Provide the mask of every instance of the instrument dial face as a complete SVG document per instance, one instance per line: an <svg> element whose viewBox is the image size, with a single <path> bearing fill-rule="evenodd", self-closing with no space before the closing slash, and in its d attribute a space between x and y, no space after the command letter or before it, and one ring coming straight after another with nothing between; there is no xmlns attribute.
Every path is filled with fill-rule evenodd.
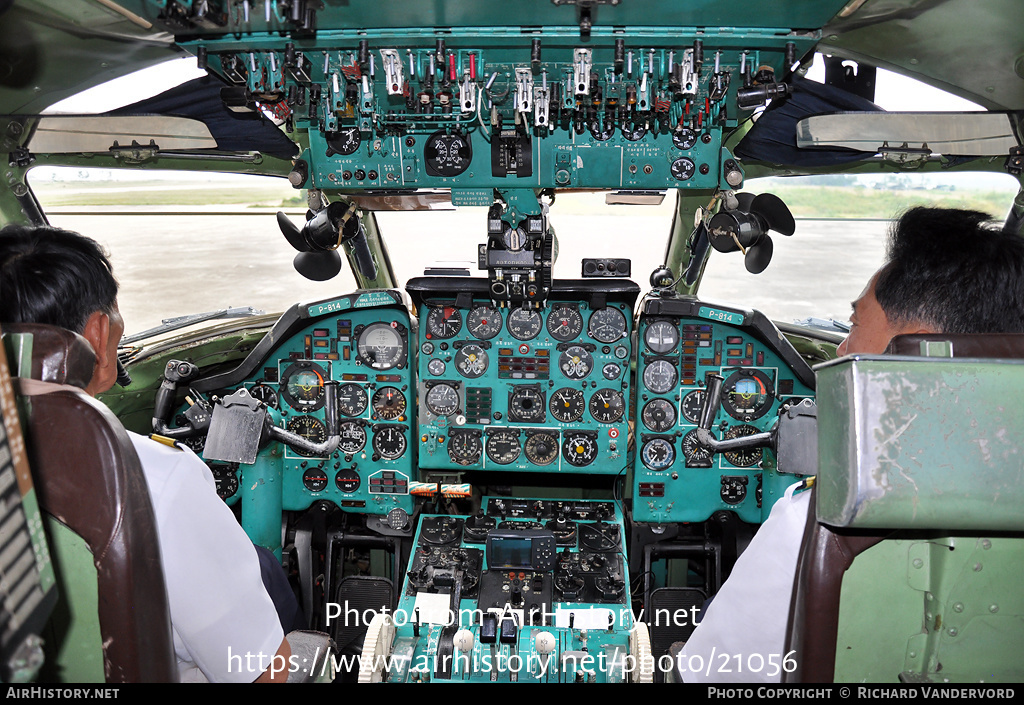
<svg viewBox="0 0 1024 705"><path fill-rule="evenodd" d="M704 390L695 390L690 392L683 398L681 408L682 414L686 420L695 424L699 422L700 413L703 405L706 393Z"/></svg>
<svg viewBox="0 0 1024 705"><path fill-rule="evenodd" d="M455 367L462 376L472 379L478 378L486 372L489 362L489 356L483 348L477 345L470 344L462 346L456 354L455 359Z"/></svg>
<svg viewBox="0 0 1024 705"><path fill-rule="evenodd" d="M374 433L372 444L374 451L383 458L391 460L399 458L405 451L407 444L404 429L398 426L381 426L376 429Z"/></svg>
<svg viewBox="0 0 1024 705"><path fill-rule="evenodd" d="M510 421L533 423L539 423L544 421L546 414L544 393L536 386L515 386L509 397L508 415Z"/></svg>
<svg viewBox="0 0 1024 705"><path fill-rule="evenodd" d="M591 315L588 326L588 332L590 336L603 343L612 343L626 336L626 319L623 313L614 307L607 307L596 311Z"/></svg>
<svg viewBox="0 0 1024 705"><path fill-rule="evenodd" d="M461 431L451 430L447 447L450 459L457 464L465 466L478 463L482 453L482 446L479 433L467 431Z"/></svg>
<svg viewBox="0 0 1024 705"><path fill-rule="evenodd" d="M656 394L664 394L674 389L678 381L678 377L675 366L667 360L659 359L651 362L645 369L642 377L644 385L647 389Z"/></svg>
<svg viewBox="0 0 1024 705"><path fill-rule="evenodd" d="M443 306L430 308L427 317L425 337L429 339L448 339L457 335L462 328L462 316L460 310L454 307Z"/></svg>
<svg viewBox="0 0 1024 705"><path fill-rule="evenodd" d="M544 432L539 432L528 435L525 445L525 453L527 457L533 464L541 466L549 465L557 459L559 448L558 439L550 433Z"/></svg>
<svg viewBox="0 0 1024 705"><path fill-rule="evenodd" d="M762 455L762 449L759 447L731 451L723 453L726 460L733 465L740 467L750 467L760 462ZM758 433L759 431L756 427L747 425L732 426L725 434L725 439L733 439Z"/></svg>
<svg viewBox="0 0 1024 705"><path fill-rule="evenodd" d="M361 133L358 127L351 126L339 129L335 132L326 134L326 138L329 148L339 154L347 156L356 152L361 143Z"/></svg>
<svg viewBox="0 0 1024 705"><path fill-rule="evenodd" d="M326 442L327 434L326 428L320 420L314 417L308 416L297 416L290 419L287 424L287 430L305 438L312 443L319 444ZM293 449L300 455L307 457L314 457L315 454L303 450Z"/></svg>
<svg viewBox="0 0 1024 705"><path fill-rule="evenodd" d="M339 449L344 453L348 455L352 455L360 451L365 447L367 439L367 435L361 424L353 421L345 422L340 425L340 436Z"/></svg>
<svg viewBox="0 0 1024 705"><path fill-rule="evenodd" d="M536 311L522 308L512 309L508 317L507 326L510 334L517 339L522 340L529 340L534 338L540 333L542 326L541 316Z"/></svg>
<svg viewBox="0 0 1024 705"><path fill-rule="evenodd" d="M451 384L441 383L433 386L429 389L424 400L429 411L438 416L449 416L458 412L460 399L458 392Z"/></svg>
<svg viewBox="0 0 1024 705"><path fill-rule="evenodd" d="M624 396L618 391L607 389L600 389L592 395L589 404L590 413L599 423L614 423L621 419L625 410Z"/></svg>
<svg viewBox="0 0 1024 705"><path fill-rule="evenodd" d="M429 174L434 176L451 177L460 175L469 167L472 157L472 150L470 142L459 131L448 134L442 130L435 133L428 138L424 147L424 155L425 165Z"/></svg>
<svg viewBox="0 0 1024 705"><path fill-rule="evenodd" d="M676 412L674 406L669 402L663 399L653 399L645 405L641 413L642 422L646 428L654 432L663 433L668 431L676 425Z"/></svg>
<svg viewBox="0 0 1024 705"><path fill-rule="evenodd" d="M319 492L324 490L328 484L328 478L326 472L320 467L308 468L303 474L302 482L305 488L312 492Z"/></svg>
<svg viewBox="0 0 1024 705"><path fill-rule="evenodd" d="M502 325L501 313L491 305L481 305L472 309L467 316L467 326L469 333L478 339L485 340L493 338L500 332Z"/></svg>
<svg viewBox="0 0 1024 705"><path fill-rule="evenodd" d="M357 417L362 415L365 411L369 402L366 391L359 385L351 383L344 383L338 389L338 407L341 414L348 417Z"/></svg>
<svg viewBox="0 0 1024 705"><path fill-rule="evenodd" d="M209 466L215 481L216 491L219 497L225 500L235 495L239 489L238 468L238 463L221 464L217 462Z"/></svg>
<svg viewBox="0 0 1024 705"><path fill-rule="evenodd" d="M335 477L335 483L339 490L344 493L349 494L357 491L361 483L361 479L357 471L353 469L343 469L338 472Z"/></svg>
<svg viewBox="0 0 1024 705"><path fill-rule="evenodd" d="M621 366L615 363L606 363L602 369L602 374L604 378L613 381L619 378L622 372Z"/></svg>
<svg viewBox="0 0 1024 705"><path fill-rule="evenodd" d="M405 361L405 348L402 335L390 323L374 323L366 327L359 333L357 341L357 355L362 362L376 370L387 370L399 365Z"/></svg>
<svg viewBox="0 0 1024 705"><path fill-rule="evenodd" d="M446 370L446 364L442 359L435 358L428 361L427 368L428 372L433 376L440 376L444 374Z"/></svg>
<svg viewBox="0 0 1024 705"><path fill-rule="evenodd" d="M562 305L553 307L548 315L547 324L547 330L552 337L562 342L566 342L575 339L582 332L583 324L583 317L576 306Z"/></svg>
<svg viewBox="0 0 1024 705"><path fill-rule="evenodd" d="M558 365L563 375L569 379L578 380L582 380L590 374L594 367L594 359L590 352L584 347L577 345L572 345L560 354Z"/></svg>
<svg viewBox="0 0 1024 705"><path fill-rule="evenodd" d="M378 418L388 420L399 419L404 414L406 407L406 400L401 391L394 387L386 386L377 390L373 396L372 401L373 412Z"/></svg>
<svg viewBox="0 0 1024 705"><path fill-rule="evenodd" d="M300 361L290 366L283 374L281 387L283 395L287 403L295 409L304 412L316 410L322 407L324 403L324 383L327 375L320 366L312 362Z"/></svg>
<svg viewBox="0 0 1024 705"><path fill-rule="evenodd" d="M571 423L582 419L585 407L585 399L584 394L580 389L562 388L552 393L549 403L549 409L553 417L561 423Z"/></svg>
<svg viewBox="0 0 1024 705"><path fill-rule="evenodd" d="M598 449L596 441L589 435L581 433L571 433L566 438L562 445L562 450L563 456L572 466L581 467L591 464L597 457Z"/></svg>
<svg viewBox="0 0 1024 705"><path fill-rule="evenodd" d="M682 443L682 451L684 456L686 468L708 468L712 467L712 451L698 442L696 429L693 429L684 436Z"/></svg>
<svg viewBox="0 0 1024 705"><path fill-rule="evenodd" d="M688 180L693 177L696 168L694 162L690 159L686 157L680 157L672 162L670 169L671 175L676 179L682 181Z"/></svg>
<svg viewBox="0 0 1024 705"><path fill-rule="evenodd" d="M727 378L723 384L723 395L722 399L723 407L730 416L739 420L750 421L761 417L770 410L774 396L774 386L770 378L760 370L739 370Z"/></svg>
<svg viewBox="0 0 1024 705"><path fill-rule="evenodd" d="M486 446L487 455L495 463L505 465L514 462L519 456L521 452L521 445L517 432L510 430L497 430L489 433Z"/></svg>
<svg viewBox="0 0 1024 705"><path fill-rule="evenodd" d="M694 130L684 127L673 130L672 137L673 144L678 148L684 150L690 150L696 143L698 136Z"/></svg>
<svg viewBox="0 0 1024 705"><path fill-rule="evenodd" d="M657 354L663 354L671 352L679 342L679 332L677 327L673 324L667 321L657 321L650 324L647 328L644 334L644 339L648 349Z"/></svg>
<svg viewBox="0 0 1024 705"><path fill-rule="evenodd" d="M278 408L279 401L277 391L271 387L262 383L258 383L251 387L249 391L252 396L272 408Z"/></svg>
<svg viewBox="0 0 1024 705"><path fill-rule="evenodd" d="M675 459L675 450L672 444L666 440L660 439L652 439L643 445L641 453L642 461L645 466L654 471L661 471L666 469L672 465Z"/></svg>

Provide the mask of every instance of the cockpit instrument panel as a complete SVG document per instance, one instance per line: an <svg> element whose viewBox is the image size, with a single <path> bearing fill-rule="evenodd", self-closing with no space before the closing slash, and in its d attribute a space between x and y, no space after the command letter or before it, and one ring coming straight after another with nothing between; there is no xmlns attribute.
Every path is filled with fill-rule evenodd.
<svg viewBox="0 0 1024 705"><path fill-rule="evenodd" d="M337 385L336 400L339 436L337 448L325 455L272 440L261 448L254 464L231 467L211 462L222 495L229 504L244 498L243 526L247 529L266 511L267 517L281 510L304 510L317 500L329 500L347 512L383 515L396 508L411 512L410 482L416 480L412 445L414 384L410 345L415 335L400 292L368 291L290 308L236 370L198 380L190 386L198 392L222 397L241 387L267 406L271 422L317 445L329 440L325 403L328 383Z"/></svg>
<svg viewBox="0 0 1024 705"><path fill-rule="evenodd" d="M745 522L760 523L787 486L799 478L778 473L773 452L762 446L714 452L698 441L697 427L706 398L705 375L712 372L724 378L720 406L712 421L711 431L716 440L734 439L771 430L783 405L814 398L814 378L809 366L764 315L687 298L653 298L644 303L638 326L636 418L636 453L633 490L635 521L656 523L705 521L717 510L732 510Z"/></svg>
<svg viewBox="0 0 1024 705"><path fill-rule="evenodd" d="M409 280L407 288L417 307L419 318L418 434L420 468L614 474L621 472L626 464L633 303L640 289L630 281L555 281L548 307L536 309L492 306L486 279L426 277Z"/></svg>

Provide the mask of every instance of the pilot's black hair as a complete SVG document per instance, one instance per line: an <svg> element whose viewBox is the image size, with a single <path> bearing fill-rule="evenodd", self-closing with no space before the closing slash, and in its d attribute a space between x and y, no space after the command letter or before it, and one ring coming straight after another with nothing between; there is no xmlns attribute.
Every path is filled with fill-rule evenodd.
<svg viewBox="0 0 1024 705"><path fill-rule="evenodd" d="M106 254L98 242L77 233L48 226L9 225L0 230L0 322L42 323L58 326L81 333L91 315L97 311L111 313L116 300L118 285Z"/></svg>
<svg viewBox="0 0 1024 705"><path fill-rule="evenodd" d="M1003 230L985 213L966 210L918 207L907 211L890 229L886 264L881 269L875 283L875 296L891 324L924 323L943 333L1024 333L1024 237Z"/></svg>

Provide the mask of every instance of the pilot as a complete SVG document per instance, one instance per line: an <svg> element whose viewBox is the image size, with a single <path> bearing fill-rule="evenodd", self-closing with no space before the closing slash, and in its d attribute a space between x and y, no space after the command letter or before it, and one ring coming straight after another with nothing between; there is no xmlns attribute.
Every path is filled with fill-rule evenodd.
<svg viewBox="0 0 1024 705"><path fill-rule="evenodd" d="M939 208L915 208L905 213L890 229L886 263L873 275L853 305L850 334L837 349L837 354L881 354L895 335L921 333L1024 333L1024 238L997 228L985 213ZM784 645L798 556L809 505L809 494L798 483L787 490L736 563L731 574L706 609L704 617L679 655L678 667L684 682L779 682L787 665Z"/></svg>
<svg viewBox="0 0 1024 705"><path fill-rule="evenodd" d="M182 681L246 682L284 682L290 651L275 605L265 588L256 549L225 504L218 497L210 469L188 449L170 446L128 431L147 481L157 525L175 649ZM44 323L67 328L85 336L96 352L95 369L85 392L93 396L111 388L117 379L117 347L125 328L116 300L118 286L102 248L94 241L79 234L50 227L28 227L12 225L0 230L0 321ZM273 656L278 655L277 669L271 667Z"/></svg>

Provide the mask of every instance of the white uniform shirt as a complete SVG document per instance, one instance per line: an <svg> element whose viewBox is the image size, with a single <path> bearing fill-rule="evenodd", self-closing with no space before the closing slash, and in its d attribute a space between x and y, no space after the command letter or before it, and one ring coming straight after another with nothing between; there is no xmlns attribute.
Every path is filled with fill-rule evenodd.
<svg viewBox="0 0 1024 705"><path fill-rule="evenodd" d="M262 582L259 560L253 545L229 509L217 495L215 482L209 468L190 450L172 448L129 431L146 479L156 518L175 649L182 681L252 682L269 666L284 636L276 610Z"/></svg>

